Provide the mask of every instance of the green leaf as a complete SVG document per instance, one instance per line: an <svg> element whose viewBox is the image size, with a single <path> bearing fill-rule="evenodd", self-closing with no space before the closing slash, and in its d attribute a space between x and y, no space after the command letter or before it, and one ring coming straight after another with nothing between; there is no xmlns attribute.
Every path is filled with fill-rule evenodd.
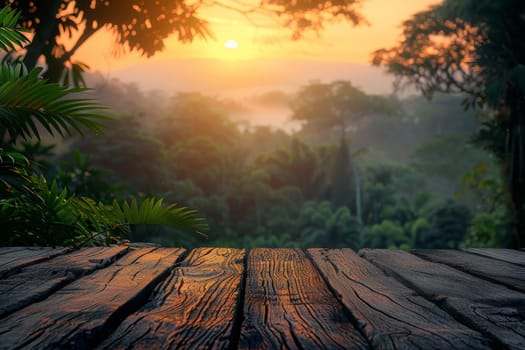
<svg viewBox="0 0 525 350"><path fill-rule="evenodd" d="M0 10L0 49L7 51L15 50L24 46L29 43L29 39L22 33L29 31L27 29L19 27L17 25L20 15L19 11L10 9L10 7L6 6Z"/></svg>
<svg viewBox="0 0 525 350"><path fill-rule="evenodd" d="M150 224L171 226L179 229L199 232L208 229L202 218L198 217L197 212L183 207L178 207L174 204L167 205L163 205L163 199L147 198L139 205L135 198L131 202L125 201L121 203L114 201L112 206L112 210L115 215L120 217L123 222L129 224Z"/></svg>
<svg viewBox="0 0 525 350"><path fill-rule="evenodd" d="M71 98L71 95L86 91L86 89L70 88L39 79L41 68L37 68L28 72L23 69L20 64L12 66L4 62L0 71L0 127L7 131L13 141L20 137L26 139L33 136L40 137L36 122L43 126L46 130L52 134L58 133L59 135L72 134L74 130L79 133L83 133L83 127L96 133L102 132L103 127L99 122L110 118L101 113L106 109L94 101L86 98Z"/></svg>

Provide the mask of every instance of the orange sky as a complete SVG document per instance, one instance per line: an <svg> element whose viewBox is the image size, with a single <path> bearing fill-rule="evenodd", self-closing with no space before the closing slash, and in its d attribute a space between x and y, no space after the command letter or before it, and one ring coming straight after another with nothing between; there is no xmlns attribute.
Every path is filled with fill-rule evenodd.
<svg viewBox="0 0 525 350"><path fill-rule="evenodd" d="M174 36L166 41L166 49L149 59L151 62L185 58L212 58L225 60L268 59L304 59L320 61L339 61L368 64L372 50L394 45L400 34L400 23L412 14L438 2L438 0L365 0L361 11L371 24L352 27L346 23L327 25L320 37L313 35L298 41L290 41L290 32L264 22L262 19L256 19L260 27L255 27L237 13L220 9L208 9L202 14L210 23L217 40L206 41L198 40L191 44L179 44ZM74 59L89 64L93 70L108 72L127 67L148 60L135 52L115 57L112 53L113 39L108 32L99 32L78 50ZM224 42L229 39L236 40L240 46L236 49L225 49Z"/></svg>

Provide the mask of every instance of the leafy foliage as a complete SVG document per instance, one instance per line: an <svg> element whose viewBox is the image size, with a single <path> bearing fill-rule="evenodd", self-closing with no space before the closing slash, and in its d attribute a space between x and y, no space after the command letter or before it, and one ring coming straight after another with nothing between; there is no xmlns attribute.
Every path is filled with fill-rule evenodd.
<svg viewBox="0 0 525 350"><path fill-rule="evenodd" d="M394 111L387 99L377 96L372 96L368 95L348 81L336 81L331 83L324 83L314 82L302 87L291 104L291 108L293 112L292 119L303 121L305 122L305 128L319 129L320 128L324 129L336 127L340 127L344 130L361 119L368 115L381 113L386 114L392 114Z"/></svg>
<svg viewBox="0 0 525 350"><path fill-rule="evenodd" d="M259 157L255 162L257 166L266 171L269 176L268 183L273 187L294 186L300 189L307 199L313 199L317 198L322 194L326 175L322 171L320 166L322 149L316 151L303 142L297 139L293 139L288 147L283 147L275 151L267 153Z"/></svg>
<svg viewBox="0 0 525 350"><path fill-rule="evenodd" d="M1 182L0 194L4 197L11 188L31 195L33 192L28 186L31 180L29 178L26 169L29 165L28 159L22 154L18 152L8 152L0 149L0 184Z"/></svg>
<svg viewBox="0 0 525 350"><path fill-rule="evenodd" d="M363 233L363 246L374 248L384 247L390 249L410 249L410 238L405 232L402 226L399 224L389 220L385 220L380 223L366 228Z"/></svg>
<svg viewBox="0 0 525 350"><path fill-rule="evenodd" d="M30 41L23 33L29 31L26 29L18 27L18 23L20 16L20 12L12 11L7 7L3 7L0 11L0 49L7 52L8 51L15 50L22 47Z"/></svg>
<svg viewBox="0 0 525 350"><path fill-rule="evenodd" d="M21 11L21 24L35 33L32 45L28 46L24 61L28 67L33 68L41 55L45 56L48 67L45 76L53 81L71 81L77 84L84 83L78 76L87 66L83 63L71 61L71 57L91 36L103 28L109 29L113 32L117 46L115 52L130 49L148 57L164 49L166 39L170 36L175 35L178 41L185 43L192 42L195 38L210 39L214 37L207 19L201 15L203 7L220 7L243 14L250 20L252 14L264 14L286 28L291 28L293 39L299 39L308 29L320 33L325 23L343 20L355 25L366 21L356 8L362 0L310 1L291 2L280 0L265 0L255 3L236 1L232 2L172 0L160 2L149 0L138 3L113 0L101 1L81 1L55 0L51 2L40 0L4 0L5 5L10 5ZM64 36L74 43L70 48L62 44Z"/></svg>
<svg viewBox="0 0 525 350"><path fill-rule="evenodd" d="M341 196L341 203L335 203L332 193L340 194L342 187L336 184L334 175L339 175L346 188L353 189L346 146L341 144L340 135L318 130L326 144L320 146L313 137L307 137L303 130L290 134L263 128L242 128L231 121L218 99L194 93L176 94L162 116L156 116L153 123L144 123L142 117L117 119L108 131L108 138L86 137L75 143L65 159L73 159L76 146L88 154L92 167L112 171L96 175L133 192L142 190L138 183L163 184L151 188L151 192L200 211L210 226L208 242L197 235L185 238L184 243L190 246L209 245L243 247L336 247L349 246L358 249L365 246L377 248L456 247L466 243L474 227L469 218L475 216L478 190L456 197L453 192L440 192L433 177L413 167L409 155L428 142L438 162L445 162L449 150L467 146L469 135L476 127L471 115L460 108L450 108L448 103L462 99L443 97L428 105L423 98L412 98L396 101L388 100L397 110L393 116L370 114L355 124L355 130L346 131L353 141L358 134L369 143L359 145L369 148L367 152L354 152L353 159L362 172L362 223L356 218L353 193ZM165 227L154 230L136 225L127 237L174 246L180 240L178 232ZM377 135L391 135L392 142L403 145L405 154L402 158L379 156L377 147L393 147L386 142L378 146ZM445 171L439 177L448 189L458 185L458 173ZM119 95L111 89L128 91L126 86L109 83L103 89L105 95ZM435 123L442 114L451 114L440 134L436 133ZM467 159L460 157L454 161L465 171L471 165ZM455 229L450 236L441 231L449 227ZM416 141L403 135L419 134ZM143 111L146 104L139 104L136 111ZM492 166L488 166L490 174L498 175ZM480 157L480 161L490 161L490 157ZM137 160L147 159L147 167ZM404 164L397 163L396 159L406 159ZM152 146L145 145L144 140L151 140ZM141 94L136 94L136 101L141 101ZM404 129L410 130L405 134L397 134ZM125 167L131 161L135 167Z"/></svg>
<svg viewBox="0 0 525 350"><path fill-rule="evenodd" d="M162 199L156 200L152 198L146 199L139 205L136 200L122 202L116 201L109 205L94 201L87 197L77 197L64 189L60 189L56 181L49 185L44 177L34 179L33 183L39 200L24 194L18 195L0 202L0 222L9 228L7 235L0 240L0 245L32 245L49 246L64 245L77 246L116 243L119 236L129 233L130 225L137 224L151 224L172 226L185 230L205 230L206 226L194 211L172 205L164 206Z"/></svg>
<svg viewBox="0 0 525 350"><path fill-rule="evenodd" d="M106 181L106 177L110 177L112 173L107 169L102 170L93 166L90 157L83 154L77 151L73 151L73 161L62 161L54 170L51 175L53 176L61 188L67 189L69 193L74 193L78 196L83 197L89 197L97 201L108 203L116 199L125 195L126 191L122 186Z"/></svg>
<svg viewBox="0 0 525 350"><path fill-rule="evenodd" d="M351 215L350 210L346 207L339 207L333 210L331 202L324 201L319 203L311 202L306 202L303 207L299 215L297 224L299 233L300 241L304 246L323 246L328 243L333 247L350 247L356 249L361 245L359 234L361 227L356 218Z"/></svg>
<svg viewBox="0 0 525 350"><path fill-rule="evenodd" d="M163 205L163 199L156 200L151 198L145 200L138 206L136 199L130 202L124 201L122 204L115 200L112 205L112 212L119 218L121 222L125 222L129 224L151 224L173 226L185 230L205 230L207 226L203 223L203 219L196 216L196 211L190 211L183 207L178 207L174 204L170 204L166 206Z"/></svg>
<svg viewBox="0 0 525 350"><path fill-rule="evenodd" d="M36 173L27 157L21 153L0 148L0 225L7 230L0 236L0 245L62 245L81 246L87 244L112 244L120 234L126 234L132 224L160 224L173 226L183 230L204 230L206 226L195 212L172 204L164 207L162 199L144 199L139 205L136 200L120 202L116 200L110 205L95 201L88 197L78 197L59 186L56 180L49 185L45 177ZM85 89L69 88L40 79L40 67L29 71L21 64L11 65L4 62L0 70L0 134L3 140L10 137L5 146L15 150L17 138L28 140L32 137L41 138L37 122L51 134L72 134L72 130L82 133L81 127L97 132L101 130L100 120L108 118L99 113L101 107L94 102L84 98L74 98L70 96ZM18 34L16 24L19 14L6 8L0 11L0 42L8 49L25 42ZM25 143L25 150L34 153L50 151L45 147ZM76 159L82 169L81 175L87 175L87 162L78 154Z"/></svg>
<svg viewBox="0 0 525 350"><path fill-rule="evenodd" d="M508 196L505 192L502 180L492 173L487 163L479 163L463 176L461 180L464 187L460 194L470 193L475 195L475 199L477 204L476 211L468 231L468 235L465 240L464 245L468 247L494 247L509 246L511 242L508 232L511 232L511 216L508 209Z"/></svg>
<svg viewBox="0 0 525 350"><path fill-rule="evenodd" d="M469 226L471 222L471 212L466 206L449 201L447 201L440 206L434 209L432 213L429 217L429 229L423 231L417 236L416 247L421 246L427 248L438 248L457 249L460 243L466 235Z"/></svg>
<svg viewBox="0 0 525 350"><path fill-rule="evenodd" d="M464 196L452 199L442 192L433 197L428 192L435 184L429 173L435 173L433 166L447 158L447 154L463 147L473 124L465 113L446 106L461 97L440 97L432 107L415 98L404 100L367 95L349 82L312 83L302 88L292 102L293 116L304 123L300 131L292 135L263 128L242 128L230 120L221 101L196 93L180 93L174 96L161 119L158 100L144 105L138 86L124 86L126 91L115 92L109 83L101 93L110 101L116 96L125 96L126 112L133 115L106 122L109 128L107 138L89 136L75 139L60 158L49 154L50 149L31 139L39 139L42 128L59 135L75 134L85 129L98 131L100 126L96 102L87 100L68 102L84 90L56 85L47 92L50 83L39 78L41 73L6 64L7 87L5 93L11 115L5 112L5 132L11 136L0 160L0 178L3 182L0 204L0 224L10 229L0 237L0 244L80 245L117 243L121 237L170 245L203 245L203 235L181 236L182 230L201 232L207 225L189 207L197 208L211 228L208 245L298 247L320 246L333 247L413 248L447 248L478 244L487 245L507 245L504 211L484 209L472 214L473 202ZM320 29L322 22L339 18L350 20L355 2L333 2L293 3L269 0L260 4L281 15L283 21L304 21L290 24L293 30ZM129 27L115 27L123 46L138 43L133 49L155 52L164 39L160 26L148 33L132 34L133 25L160 25L146 15L149 2L133 8L136 21ZM60 71L73 53L91 33L114 20L112 12L105 21L92 22L85 35L68 53L51 39L43 52L49 66L48 77ZM69 36L91 17L76 11L87 3L77 3L57 19L61 30ZM475 174L467 181L472 197L501 190L501 184ZM26 5L34 10L34 16L55 16L63 1L57 1L46 8L36 1ZM79 85L84 66L79 63L63 77L65 84ZM461 173L452 170L439 173L449 187ZM395 159L389 138L404 146L405 156ZM35 40L42 40L42 29L25 17L27 25L35 29ZM394 160L405 159L418 146L413 158L419 162L400 165ZM92 2L88 8L103 14L106 8L99 2ZM136 36L144 36L161 40L143 44ZM156 126L147 125L143 116L154 116ZM349 152L351 148L368 147L368 152ZM370 139L385 141L381 150ZM345 5L348 12L330 12ZM24 105L31 105L31 112L22 114ZM107 7L126 6L109 1ZM179 207L165 202L180 202L186 207ZM292 9L297 17L288 17L287 10ZM48 166L36 168L37 159ZM457 162L469 167L465 159L458 158ZM11 120L20 113L27 119ZM68 113L59 114L55 109L64 108ZM358 189L362 197L354 202ZM451 170L441 165L437 170ZM199 3L193 8L196 17ZM429 155L437 157L429 162Z"/></svg>
<svg viewBox="0 0 525 350"><path fill-rule="evenodd" d="M93 167L110 171L104 177L107 182L122 182L122 178L130 178L128 174L142 174L143 176L130 177L133 181L128 181L125 187L135 192L151 193L157 191L161 192L170 172L166 168L159 166L144 166L148 164L163 164L168 163L166 152L162 152L162 142L141 131L141 126L137 119L126 117L112 119L106 124L108 127L104 137L86 138L77 139L72 146L73 149L89 155L90 162ZM63 159L67 161L73 161L74 157L70 156Z"/></svg>
<svg viewBox="0 0 525 350"><path fill-rule="evenodd" d="M362 221L362 207L360 178L358 169L353 160L350 145L346 140L347 128L355 126L357 122L366 116L381 113L386 114L393 113L393 109L387 99L377 96L370 96L354 86L348 81L336 81L329 84L315 82L303 87L291 104L293 113L292 119L305 121L305 130L330 129L337 127L341 134L341 142L340 155L346 155L346 159L337 159L351 169L352 175L351 179L355 189L353 193L355 197L355 214L359 221ZM342 171L338 177L340 181L333 181L341 183L341 176L345 178L346 172ZM342 204L342 200L337 200L336 205Z"/></svg>
<svg viewBox="0 0 525 350"><path fill-rule="evenodd" d="M57 133L63 136L67 134L71 135L73 130L82 134L82 126L98 134L101 130L100 120L108 119L101 112L102 107L89 99L81 98L64 98L86 90L75 88L69 88L40 79L41 68L36 68L28 72L21 64L11 65L4 62L0 70L0 106L1 134L7 133L14 144L18 136L27 139L33 136L40 138L37 122L51 134Z"/></svg>
<svg viewBox="0 0 525 350"><path fill-rule="evenodd" d="M399 83L404 81L415 85L424 95L431 97L434 92L460 92L466 95L464 106L469 107L488 107L492 109L491 120L484 123L484 127L477 138L492 150L498 158L508 180L506 184L508 193L510 194L514 225L514 245L522 247L525 243L525 153L525 139L523 132L525 125L524 113L525 109L525 41L522 34L525 29L523 18L525 4L518 0L506 0L497 2L468 0L463 1L445 0L440 4L433 6L426 10L418 13L403 23L403 40L394 48L377 50L374 54L373 64L385 65L388 71L396 76Z"/></svg>

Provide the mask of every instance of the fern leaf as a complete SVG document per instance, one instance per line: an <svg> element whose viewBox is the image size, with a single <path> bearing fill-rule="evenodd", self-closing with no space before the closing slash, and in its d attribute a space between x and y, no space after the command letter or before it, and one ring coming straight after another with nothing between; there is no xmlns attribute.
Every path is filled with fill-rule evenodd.
<svg viewBox="0 0 525 350"><path fill-rule="evenodd" d="M122 222L129 224L150 224L171 226L179 229L199 232L207 229L207 225L205 224L203 219L198 216L196 211L183 207L178 207L174 204L164 206L162 199L148 198L139 205L134 198L131 202L125 201L121 204L117 201L113 202L112 211L121 217Z"/></svg>

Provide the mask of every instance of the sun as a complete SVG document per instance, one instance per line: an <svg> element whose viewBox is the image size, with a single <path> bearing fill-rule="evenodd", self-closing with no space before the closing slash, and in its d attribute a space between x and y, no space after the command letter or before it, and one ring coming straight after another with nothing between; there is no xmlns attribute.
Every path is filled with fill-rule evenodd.
<svg viewBox="0 0 525 350"><path fill-rule="evenodd" d="M238 47L238 42L232 39L229 39L224 42L224 47L228 49L237 49Z"/></svg>

